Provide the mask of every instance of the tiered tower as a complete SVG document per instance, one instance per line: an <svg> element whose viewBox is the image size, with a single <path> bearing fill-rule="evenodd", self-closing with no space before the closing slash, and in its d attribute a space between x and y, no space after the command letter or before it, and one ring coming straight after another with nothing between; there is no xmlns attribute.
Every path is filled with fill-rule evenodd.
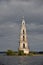
<svg viewBox="0 0 43 65"><path fill-rule="evenodd" d="M22 22L20 35L20 41L19 46L19 50L23 50L25 54L29 54L29 51L27 39L26 28L24 17L23 16Z"/></svg>

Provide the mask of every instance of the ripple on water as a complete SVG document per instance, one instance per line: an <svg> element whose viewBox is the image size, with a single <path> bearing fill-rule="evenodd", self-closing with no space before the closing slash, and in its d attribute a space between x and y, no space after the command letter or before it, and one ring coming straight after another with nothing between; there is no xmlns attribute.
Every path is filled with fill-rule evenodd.
<svg viewBox="0 0 43 65"><path fill-rule="evenodd" d="M0 65L43 65L43 56L1 56L0 59Z"/></svg>

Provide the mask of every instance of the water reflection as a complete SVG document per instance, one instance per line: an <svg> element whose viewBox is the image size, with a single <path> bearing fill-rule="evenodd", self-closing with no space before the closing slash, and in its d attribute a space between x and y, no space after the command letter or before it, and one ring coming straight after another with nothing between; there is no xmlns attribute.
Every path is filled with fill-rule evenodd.
<svg viewBox="0 0 43 65"><path fill-rule="evenodd" d="M25 57L21 56L19 58L19 65L27 65L27 63Z"/></svg>
<svg viewBox="0 0 43 65"><path fill-rule="evenodd" d="M0 65L43 65L43 56L16 56L18 57L14 56L4 56L0 57Z"/></svg>
<svg viewBox="0 0 43 65"><path fill-rule="evenodd" d="M39 57L40 56L32 57L27 57L29 56L25 57L21 56L19 57L19 61L18 65L43 65L43 61L41 56Z"/></svg>

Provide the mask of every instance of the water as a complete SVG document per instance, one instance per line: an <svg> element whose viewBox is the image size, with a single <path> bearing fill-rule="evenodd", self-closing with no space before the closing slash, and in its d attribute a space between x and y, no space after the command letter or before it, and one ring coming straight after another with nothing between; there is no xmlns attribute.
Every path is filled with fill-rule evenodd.
<svg viewBox="0 0 43 65"><path fill-rule="evenodd" d="M43 56L0 56L0 65L43 65Z"/></svg>

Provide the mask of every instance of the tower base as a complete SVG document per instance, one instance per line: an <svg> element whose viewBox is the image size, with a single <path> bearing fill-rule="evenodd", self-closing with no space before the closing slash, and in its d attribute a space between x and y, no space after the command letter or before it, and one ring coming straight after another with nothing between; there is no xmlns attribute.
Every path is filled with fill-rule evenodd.
<svg viewBox="0 0 43 65"><path fill-rule="evenodd" d="M29 49L24 49L24 53L27 54L29 54Z"/></svg>
<svg viewBox="0 0 43 65"><path fill-rule="evenodd" d="M23 50L25 54L29 54L29 49L20 49L18 50Z"/></svg>

